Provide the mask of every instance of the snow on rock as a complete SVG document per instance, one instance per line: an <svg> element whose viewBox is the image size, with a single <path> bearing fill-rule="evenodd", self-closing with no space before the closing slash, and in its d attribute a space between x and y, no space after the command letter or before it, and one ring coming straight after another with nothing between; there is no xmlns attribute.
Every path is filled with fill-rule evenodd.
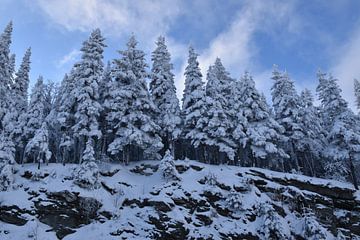
<svg viewBox="0 0 360 240"><path fill-rule="evenodd" d="M151 239L335 239L341 236L345 239L358 239L360 235L360 210L359 191L354 191L351 185L339 182L253 168L243 168L225 165L215 166L188 160L182 161L174 161L169 157L169 163L159 166L159 161L146 161L131 163L127 166L101 163L98 176L99 188L90 189L81 187L75 183L73 173L77 165L50 164L37 171L37 164L27 164L13 175L15 188L0 192L0 239ZM175 182L164 177L164 170L169 169L179 177Z"/></svg>

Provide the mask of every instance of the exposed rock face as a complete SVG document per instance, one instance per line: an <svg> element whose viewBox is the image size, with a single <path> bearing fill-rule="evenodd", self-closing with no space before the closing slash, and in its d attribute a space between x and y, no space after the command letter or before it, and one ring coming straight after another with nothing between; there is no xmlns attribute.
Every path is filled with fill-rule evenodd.
<svg viewBox="0 0 360 240"><path fill-rule="evenodd" d="M19 226L25 225L28 221L24 215L27 214L37 217L39 221L51 227L51 230L56 232L56 236L61 239L67 235L75 232L75 229L85 224L89 224L94 219L98 216L97 212L101 205L96 199L88 197L82 197L77 193L66 191L59 192L46 193L47 199L40 199L33 200L35 208L34 210L21 209L16 206L0 206L0 221ZM32 191L28 194L35 195ZM41 194L37 193L38 197Z"/></svg>
<svg viewBox="0 0 360 240"><path fill-rule="evenodd" d="M30 209L24 209L14 205L0 205L0 221L20 227L25 226L30 219L36 218L50 228L45 230L55 232L59 239L72 234L78 239L81 229L92 223L100 228L102 224L111 228L104 230L101 239L112 236L121 239L225 239L269 239L263 234L269 226L270 236L285 236L284 233L276 232L276 228L284 227L288 229L288 235L283 239L307 239L302 232L294 230L292 223L300 224L306 216L311 215L318 224L318 231L326 231L327 237L317 239L331 239L340 232L347 239L360 239L360 203L354 189L314 181L294 175L283 175L257 169L233 169L230 176L224 169L214 174L211 183L206 179L210 172L205 165L187 164L177 161L176 168L181 178L175 181L165 181L158 172L157 167L154 163L137 165L128 168L104 171L101 181L101 189L95 190L101 194L99 196L90 190L86 192L65 191L52 191L46 188L46 184L36 189L25 187L20 191L26 191L28 198L23 200L34 204ZM240 195L239 209L229 208L227 204L230 193ZM128 181L120 176L126 172L131 176L135 176L138 181ZM31 172L27 171L21 178L33 183ZM264 219L276 219L277 222L272 229ZM260 214L260 209L267 203L266 216ZM68 182L64 176L61 180L65 187ZM114 206L109 209L109 203L114 202ZM149 187L151 181L156 183ZM44 179L48 178L43 173Z"/></svg>
<svg viewBox="0 0 360 240"><path fill-rule="evenodd" d="M260 177L261 179L254 180L254 183L261 191L269 194L273 200L283 199L283 202L290 204L296 212L303 213L303 209L312 209L320 222L329 229L330 229L335 236L339 229L343 229L345 234L349 237L353 235L360 236L359 225L360 227L360 201L355 199L355 190L346 188L342 188L334 186L326 186L312 183L309 181L302 181L295 179L284 179L276 177L270 177L259 171L254 170L250 170L249 174ZM270 186L273 182L281 184L282 187L276 188ZM301 193L294 191L293 187L307 191L301 191ZM337 214L341 211L341 215Z"/></svg>

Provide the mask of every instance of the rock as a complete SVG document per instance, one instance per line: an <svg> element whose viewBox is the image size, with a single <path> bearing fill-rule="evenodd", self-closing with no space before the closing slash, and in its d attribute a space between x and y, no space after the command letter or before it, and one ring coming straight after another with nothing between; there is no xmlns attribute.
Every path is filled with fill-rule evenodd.
<svg viewBox="0 0 360 240"><path fill-rule="evenodd" d="M45 178L49 176L49 173L37 172L25 171L21 176L21 177L34 181L38 181Z"/></svg>
<svg viewBox="0 0 360 240"><path fill-rule="evenodd" d="M219 193L214 193L210 191L204 191L204 193L200 195L206 197L208 201L208 202L213 203L214 203L222 199L222 195Z"/></svg>
<svg viewBox="0 0 360 240"><path fill-rule="evenodd" d="M190 167L189 166L181 165L175 165L177 171L181 174L187 171Z"/></svg>
<svg viewBox="0 0 360 240"><path fill-rule="evenodd" d="M140 164L142 165L138 165L129 171L131 171L131 172L146 176L150 176L155 172L158 170L158 166L156 165L144 164Z"/></svg>
<svg viewBox="0 0 360 240"><path fill-rule="evenodd" d="M115 169L113 170L101 171L98 173L102 176L107 177L111 177L113 176L121 170L119 169Z"/></svg>
<svg viewBox="0 0 360 240"><path fill-rule="evenodd" d="M101 186L112 195L114 195L117 191L113 188L112 188L109 186L103 181L101 181Z"/></svg>
<svg viewBox="0 0 360 240"><path fill-rule="evenodd" d="M113 216L112 213L111 213L107 211L102 211L98 213L103 216L107 219L109 220L112 219Z"/></svg>
<svg viewBox="0 0 360 240"><path fill-rule="evenodd" d="M19 226L23 226L24 225L28 222L27 221L23 216L22 218L22 214L26 213L30 213L28 211L20 209L19 207L15 206L0 206L0 221Z"/></svg>
<svg viewBox="0 0 360 240"><path fill-rule="evenodd" d="M217 186L223 190L230 191L231 189L231 187L226 185L222 183L217 182L216 185Z"/></svg>
<svg viewBox="0 0 360 240"><path fill-rule="evenodd" d="M245 240L243 239L250 240L259 240L260 238L252 233L248 232L248 233L241 234L231 233L224 233L220 232L221 238L223 240L229 240L227 239L236 240Z"/></svg>
<svg viewBox="0 0 360 240"><path fill-rule="evenodd" d="M79 196L79 194L74 192L70 192L66 190L65 191L45 193L49 199L45 200L40 199L34 202L39 221L43 223L52 227L52 231L55 231L57 236L60 238L62 238L69 234L73 233L75 229L80 227L91 222L91 220L96 218L98 209L101 207L101 203L97 200L93 198Z"/></svg>
<svg viewBox="0 0 360 240"><path fill-rule="evenodd" d="M308 181L306 182L295 179L286 179L275 177L269 177L267 176L263 173L256 170L249 170L256 175L271 181L279 183L286 186L291 185L289 186L294 186L302 190L305 190L317 193L321 195L326 196L332 198L348 200L355 200L355 198L354 194L356 191L352 189L336 187L332 186L328 186L313 184Z"/></svg>
<svg viewBox="0 0 360 240"><path fill-rule="evenodd" d="M167 203L159 201L146 201L145 206L150 206L154 207L157 211L164 212L170 212L172 209Z"/></svg>
<svg viewBox="0 0 360 240"><path fill-rule="evenodd" d="M196 219L198 219L201 223L202 221L202 225L204 226L208 226L211 225L213 221L212 220L210 217L202 214L196 214L195 217L196 215Z"/></svg>
<svg viewBox="0 0 360 240"><path fill-rule="evenodd" d="M76 232L75 230L68 228L64 227L62 228L61 228L56 231L56 235L59 239L63 239L64 237L68 235Z"/></svg>
<svg viewBox="0 0 360 240"><path fill-rule="evenodd" d="M191 168L196 171L202 171L203 169L203 167L198 166L194 165L190 165Z"/></svg>

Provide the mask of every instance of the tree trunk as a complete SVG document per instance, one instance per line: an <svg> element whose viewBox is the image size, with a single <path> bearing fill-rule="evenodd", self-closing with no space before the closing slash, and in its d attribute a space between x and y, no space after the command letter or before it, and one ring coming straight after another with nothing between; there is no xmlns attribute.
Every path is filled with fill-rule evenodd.
<svg viewBox="0 0 360 240"><path fill-rule="evenodd" d="M293 141L291 141L292 151L291 150L294 160L295 164L295 168L297 172L298 171L300 170L298 158L297 157L295 145Z"/></svg>
<svg viewBox="0 0 360 240"><path fill-rule="evenodd" d="M352 157L349 158L350 172L353 183L354 186L356 190L360 190L359 189L357 181L357 178L355 168L353 164L353 162Z"/></svg>

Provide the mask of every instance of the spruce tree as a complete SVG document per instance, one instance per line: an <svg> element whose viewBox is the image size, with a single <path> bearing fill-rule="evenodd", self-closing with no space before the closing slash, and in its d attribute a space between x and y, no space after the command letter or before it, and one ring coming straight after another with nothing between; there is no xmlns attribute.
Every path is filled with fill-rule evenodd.
<svg viewBox="0 0 360 240"><path fill-rule="evenodd" d="M284 135L289 139L283 143L284 150L290 155L289 169L295 168L298 172L303 165L298 156L298 141L304 137L304 130L302 129L298 119L300 104L299 97L296 92L295 88L294 83L289 77L287 73L280 73L275 65L273 72L272 81L273 79L274 83L271 89L272 98L275 115L275 119L284 129Z"/></svg>
<svg viewBox="0 0 360 240"><path fill-rule="evenodd" d="M235 153L235 144L231 136L233 125L232 119L229 110L229 96L230 92L228 92L231 79L221 63L220 59L216 59L215 64L210 66L207 74L206 97L205 106L206 110L201 118L197 121L197 128L199 128L203 134L200 142L204 147L205 160L214 162L219 161L222 163L227 159L222 155L225 154L230 161L234 161Z"/></svg>
<svg viewBox="0 0 360 240"><path fill-rule="evenodd" d="M154 117L156 113L156 107L152 101L147 86L146 81L149 75L146 70L147 66L144 58L145 54L143 51L137 49L137 41L133 35L127 44L127 49L120 52L122 58L114 60L113 76L114 80L110 92L111 99L106 104L109 109L109 113L107 119L114 132L114 139L109 145L108 150L111 155L119 157L119 153L123 153L123 160L127 163L132 160L147 158L159 158L157 153L163 146L161 139L158 134L160 127L154 121Z"/></svg>
<svg viewBox="0 0 360 240"><path fill-rule="evenodd" d="M25 150L25 155L28 157L32 157L34 163L38 163L38 169L40 169L41 163L46 163L47 165L52 155L52 153L49 148L49 136L48 127L46 121L44 121L39 129L37 129L34 135L27 144Z"/></svg>
<svg viewBox="0 0 360 240"><path fill-rule="evenodd" d="M25 145L25 140L23 137L23 132L26 122L26 114L28 102L27 95L30 78L29 80L31 48L26 51L21 64L18 71L17 70L16 75L11 91L12 96L9 100L9 106L5 115L3 119L3 126L7 136L11 138L16 145L17 154L16 159L21 163L23 159L23 153Z"/></svg>
<svg viewBox="0 0 360 240"><path fill-rule="evenodd" d="M188 63L185 70L185 86L183 94L182 105L183 128L182 135L184 140L183 147L184 156L194 159L200 159L199 153L200 155L199 149L193 149L199 147L202 136L202 130L197 128L197 124L198 120L202 117L205 111L205 95L204 84L202 80L202 75L199 67L199 63L197 59L198 55L197 55L192 47L189 48Z"/></svg>
<svg viewBox="0 0 360 240"><path fill-rule="evenodd" d="M59 125L59 130L60 138L58 142L58 146L62 161L60 161L64 164L69 160L74 153L74 136L73 132L72 127L75 123L75 109L76 99L73 93L75 88L75 82L74 73L77 66L74 66L69 75L67 73L64 77L62 81L55 105L56 109L56 119L54 122ZM74 156L72 159L76 157Z"/></svg>
<svg viewBox="0 0 360 240"><path fill-rule="evenodd" d="M14 55L10 56L10 49L12 30L13 30L11 21L7 26L4 31L0 36L0 130L4 129L3 128L3 124L2 122L5 115L9 106L9 99L11 96L11 91L10 93L12 82L12 76L14 68Z"/></svg>
<svg viewBox="0 0 360 240"><path fill-rule="evenodd" d="M342 177L347 176L352 182L357 190L358 188L358 179L357 172L359 168L360 134L360 130L359 126L360 122L358 117L348 108L347 103L341 96L341 90L334 77L322 73L318 73L319 83L317 90L321 104L321 111L327 133L326 137L328 144L324 151L324 156L328 157L325 167L326 172L329 176L334 177L338 176Z"/></svg>
<svg viewBox="0 0 360 240"><path fill-rule="evenodd" d="M257 90L253 78L246 72L244 75L234 88L235 93L234 98L238 97L238 104L234 106L234 110L236 113L236 124L233 135L236 140L239 147L238 156L244 165L262 167L269 167L283 170L283 162L275 162L271 159L279 159L286 158L287 156L279 144L283 141L284 136L282 135L284 131L283 127L276 122L272 117L265 99Z"/></svg>
<svg viewBox="0 0 360 240"><path fill-rule="evenodd" d="M321 111L326 130L329 131L333 125L336 117L340 115L340 114L347 109L348 105L346 101L341 97L341 90L337 82L338 80L331 75L323 73L319 71L317 75L319 80L319 84L316 89L319 99L321 103Z"/></svg>
<svg viewBox="0 0 360 240"><path fill-rule="evenodd" d="M108 114L110 109L106 106L107 102L111 100L110 91L110 89L112 85L112 71L111 73L112 67L110 62L108 62L106 67L104 70L103 75L99 84L99 101L102 106L103 106L100 115L99 121L100 129L102 133L101 145L100 146L101 157L105 159L107 151L107 146L112 140L111 128L110 127L106 118Z"/></svg>
<svg viewBox="0 0 360 240"><path fill-rule="evenodd" d="M358 173L360 169L360 118L353 113L350 109L347 109L335 118L333 126L330 131L327 137L329 144L324 152L325 156L329 157L330 159L326 166L327 173L331 176L342 174L349 177L349 179L357 190L359 189L358 183L359 179Z"/></svg>
<svg viewBox="0 0 360 240"><path fill-rule="evenodd" d="M26 117L26 122L25 126L23 130L23 135L26 140L28 140L34 137L35 132L40 128L45 118L45 87L43 82L43 78L44 77L40 76L37 81L31 93L29 106L27 110Z"/></svg>
<svg viewBox="0 0 360 240"><path fill-rule="evenodd" d="M304 173L313 176L320 174L323 167L322 158L322 154L325 144L326 146L325 132L323 128L323 122L317 108L313 104L314 99L312 94L310 90L304 89L301 93L300 97L301 99L301 103L299 111L299 122L302 129L307 129L304 132L304 137L298 141L298 145L297 148L301 151L301 156L304 162Z"/></svg>
<svg viewBox="0 0 360 240"><path fill-rule="evenodd" d="M104 43L104 39L99 29L95 29L91 34L88 40L85 41L81 49L82 54L81 59L78 63L74 73L75 85L73 92L76 103L75 106L75 124L72 128L78 145L77 150L80 155L79 161L82 161L83 151L84 151L86 142L91 141L88 139L99 139L101 136L101 132L99 128L98 117L99 119L101 108L102 108L99 102L99 83L102 77L103 71L103 50L106 45Z"/></svg>
<svg viewBox="0 0 360 240"><path fill-rule="evenodd" d="M160 135L164 144L164 149L171 149L174 156L174 142L178 137L180 133L180 126L181 122L179 101L176 95L176 90L174 82L173 66L170 61L171 61L170 54L165 43L165 37L160 36L156 43L157 47L152 54L152 63L150 89L152 99L159 112L156 117L156 121L160 128Z"/></svg>

